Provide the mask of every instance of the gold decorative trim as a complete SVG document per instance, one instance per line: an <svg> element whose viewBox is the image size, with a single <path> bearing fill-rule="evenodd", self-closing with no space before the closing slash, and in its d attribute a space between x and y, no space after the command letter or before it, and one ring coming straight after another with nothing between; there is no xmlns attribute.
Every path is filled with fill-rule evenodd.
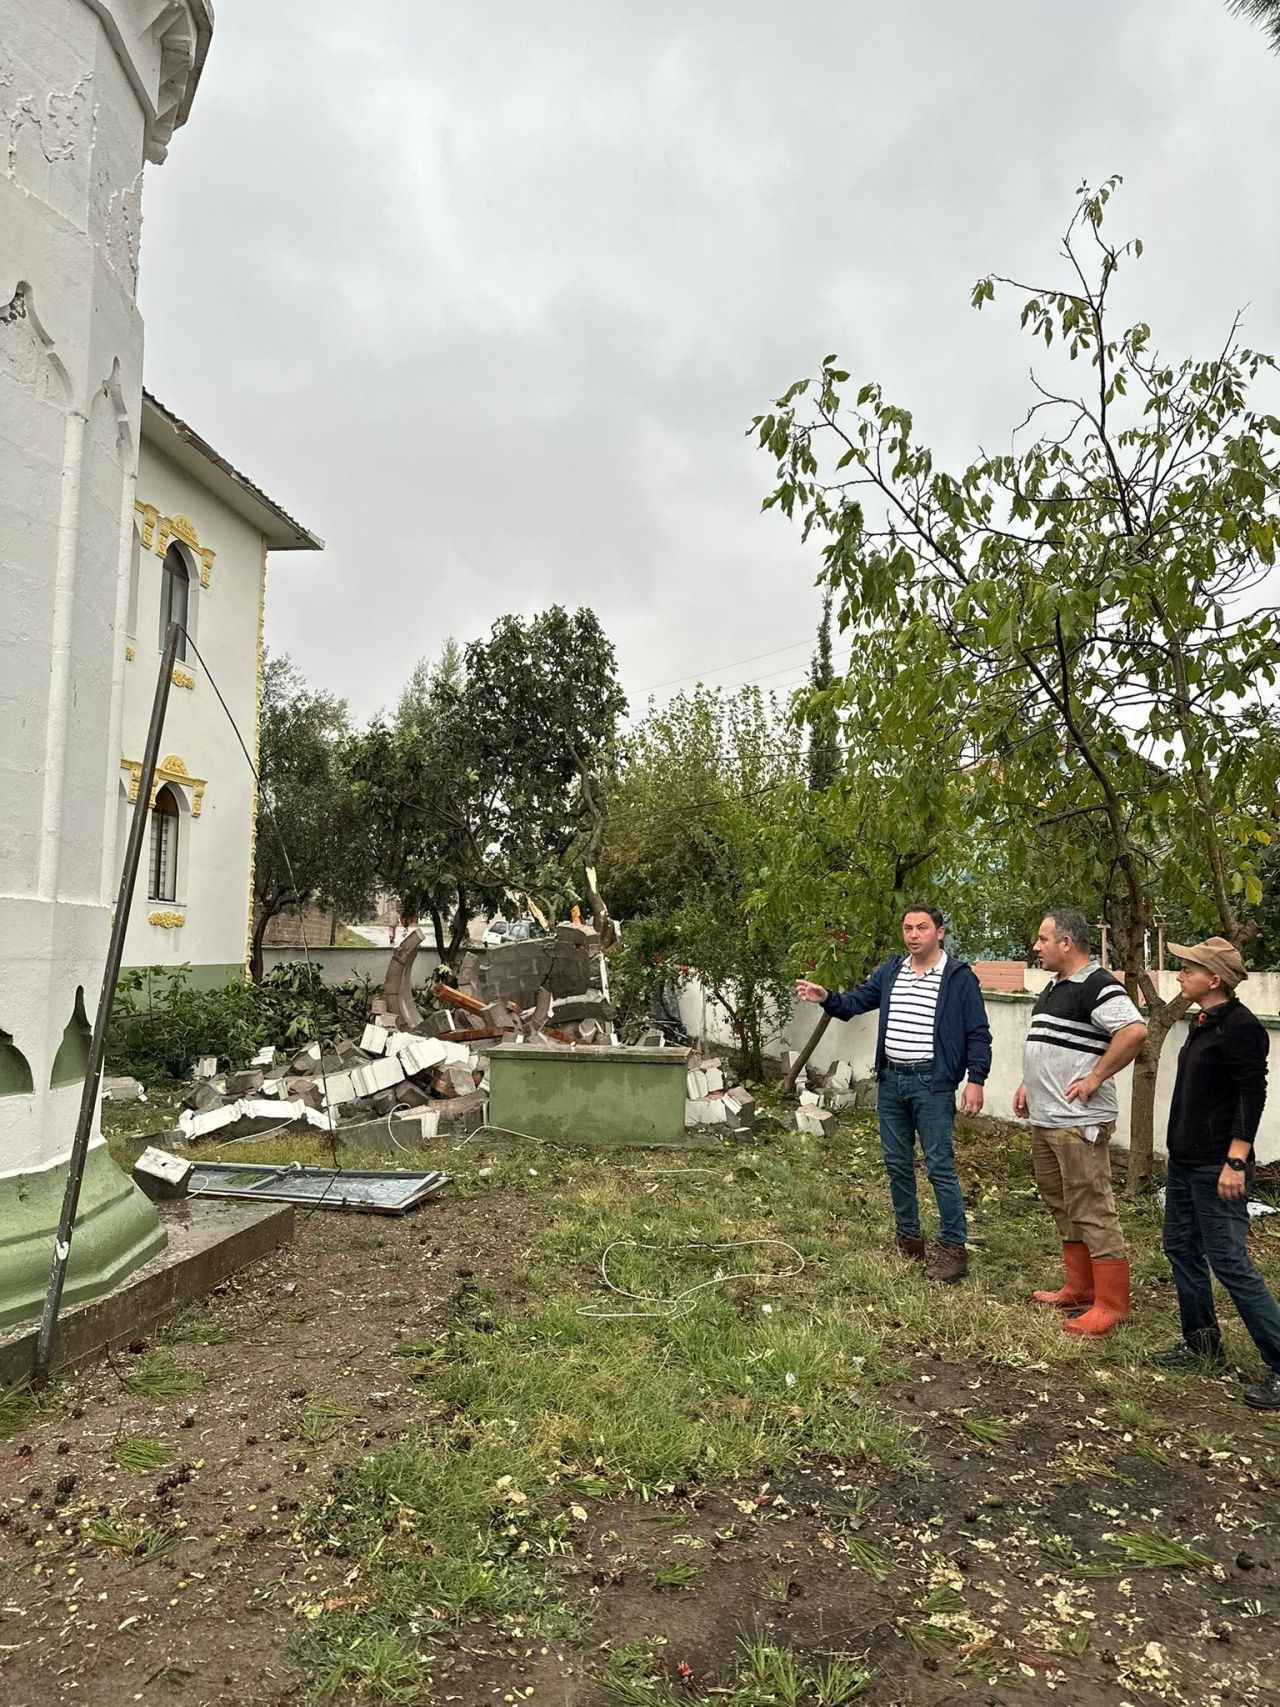
<svg viewBox="0 0 1280 1707"><path fill-rule="evenodd" d="M194 525L188 517L181 515L159 518L159 529L155 547L156 554L163 557L171 539L177 539L190 548L200 560L202 586L207 589L210 585L212 567L217 552L201 545Z"/></svg>
<svg viewBox="0 0 1280 1707"><path fill-rule="evenodd" d="M258 772L260 761L261 727L265 652L265 611L268 551L266 536L262 535L261 545L254 726L252 756L255 775L251 799L250 847L246 947L246 980L251 976L252 951L255 917L255 902L256 849L258 830L259 802Z"/></svg>
<svg viewBox="0 0 1280 1707"><path fill-rule="evenodd" d="M195 678L192 673L175 665L172 672L172 684L177 687L190 690L194 688Z"/></svg>
<svg viewBox="0 0 1280 1707"><path fill-rule="evenodd" d="M153 546L156 528L159 520L159 513L157 507L141 500L135 499L134 509L143 519L141 534L141 543L144 549L151 550Z"/></svg>
<svg viewBox="0 0 1280 1707"><path fill-rule="evenodd" d="M163 910L150 913L148 917L151 925L167 929L181 928L185 923L185 915L173 910Z"/></svg>
<svg viewBox="0 0 1280 1707"><path fill-rule="evenodd" d="M126 645L125 652L125 656L126 662L132 662L135 658L135 648L131 645Z"/></svg>
<svg viewBox="0 0 1280 1707"><path fill-rule="evenodd" d="M192 818L200 818L207 781L191 775L184 761L178 755L169 754L157 766L149 804L153 807L159 786L171 782L192 789ZM121 756L121 769L129 772L131 777L128 796L130 803L136 802L141 782L142 762Z"/></svg>

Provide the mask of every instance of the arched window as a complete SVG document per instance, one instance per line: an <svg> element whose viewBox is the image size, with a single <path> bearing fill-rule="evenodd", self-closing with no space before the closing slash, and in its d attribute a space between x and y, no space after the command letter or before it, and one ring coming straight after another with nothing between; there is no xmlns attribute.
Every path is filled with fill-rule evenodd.
<svg viewBox="0 0 1280 1707"><path fill-rule="evenodd" d="M179 811L172 789L166 786L158 790L150 817L149 898L153 900L172 901L176 899Z"/></svg>
<svg viewBox="0 0 1280 1707"><path fill-rule="evenodd" d="M190 575L183 552L177 544L170 544L163 560L160 608L160 645L163 649L170 622L178 622L183 630L178 637L176 657L185 661L190 585Z"/></svg>

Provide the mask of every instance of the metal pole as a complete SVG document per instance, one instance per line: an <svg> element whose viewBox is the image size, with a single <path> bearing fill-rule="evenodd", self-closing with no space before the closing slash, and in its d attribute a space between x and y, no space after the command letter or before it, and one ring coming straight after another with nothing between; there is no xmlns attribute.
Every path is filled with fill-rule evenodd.
<svg viewBox="0 0 1280 1707"><path fill-rule="evenodd" d="M37 1389L47 1384L55 1329L64 1285L86 1158L96 1109L105 1048L105 1040L119 977L126 931L147 822L180 629L176 623L170 623L165 640L109 941L107 960L93 1032L45 1302L36 1345L32 1384Z"/></svg>

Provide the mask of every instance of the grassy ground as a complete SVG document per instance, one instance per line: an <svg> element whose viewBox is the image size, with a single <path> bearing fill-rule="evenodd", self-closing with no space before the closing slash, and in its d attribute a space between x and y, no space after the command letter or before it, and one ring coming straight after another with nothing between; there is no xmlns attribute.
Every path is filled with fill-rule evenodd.
<svg viewBox="0 0 1280 1707"><path fill-rule="evenodd" d="M1013 1701L1255 1703L1277 1700L1275 1525L1280 1426L1243 1410L1235 1381L1153 1375L1144 1359L1176 1335L1154 1202L1126 1204L1137 1302L1134 1320L1109 1341L1083 1344L1023 1300L1054 1271L1051 1230L1030 1185L1024 1139L1005 1130L965 1136L960 1155L978 1248L967 1285L934 1289L887 1248L887 1202L871 1122L858 1116L826 1143L771 1126L753 1150L596 1157L484 1140L416 1157L455 1174L449 1196L401 1223L312 1215L289 1253L112 1372L8 1408L22 1450L0 1540L0 1651L15 1707L39 1693L93 1564L103 1598L156 1578L144 1627L99 1643L74 1673L76 1700L114 1702L123 1647L148 1683L133 1699L472 1703L526 1700L584 1707L746 1707ZM255 1667L217 1693L218 1651L176 1649L162 1607L179 1559L183 1583L209 1598L210 1632L229 1626ZM79 1467L70 1493L43 1506L60 1446ZM221 1481L213 1488L179 1430L191 1414ZM174 1465L187 1479L142 1496L134 1481ZM1260 1260L1280 1280L1280 1241L1263 1234ZM1228 1315L1229 1348L1251 1369L1253 1352ZM243 1161L280 1151L241 1143L225 1153ZM126 1105L111 1122L135 1132L142 1117ZM295 1498L278 1494L300 1463ZM97 1431L70 1439L68 1417ZM320 1145L288 1152L324 1162Z"/></svg>

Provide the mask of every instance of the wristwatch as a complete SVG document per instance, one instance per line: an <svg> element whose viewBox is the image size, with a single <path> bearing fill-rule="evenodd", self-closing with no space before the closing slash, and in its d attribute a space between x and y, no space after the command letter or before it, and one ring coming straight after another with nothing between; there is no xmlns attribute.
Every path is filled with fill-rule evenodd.
<svg viewBox="0 0 1280 1707"><path fill-rule="evenodd" d="M1242 1172L1246 1171L1247 1163L1245 1159L1241 1158L1228 1156L1225 1160L1225 1166L1236 1172Z"/></svg>

